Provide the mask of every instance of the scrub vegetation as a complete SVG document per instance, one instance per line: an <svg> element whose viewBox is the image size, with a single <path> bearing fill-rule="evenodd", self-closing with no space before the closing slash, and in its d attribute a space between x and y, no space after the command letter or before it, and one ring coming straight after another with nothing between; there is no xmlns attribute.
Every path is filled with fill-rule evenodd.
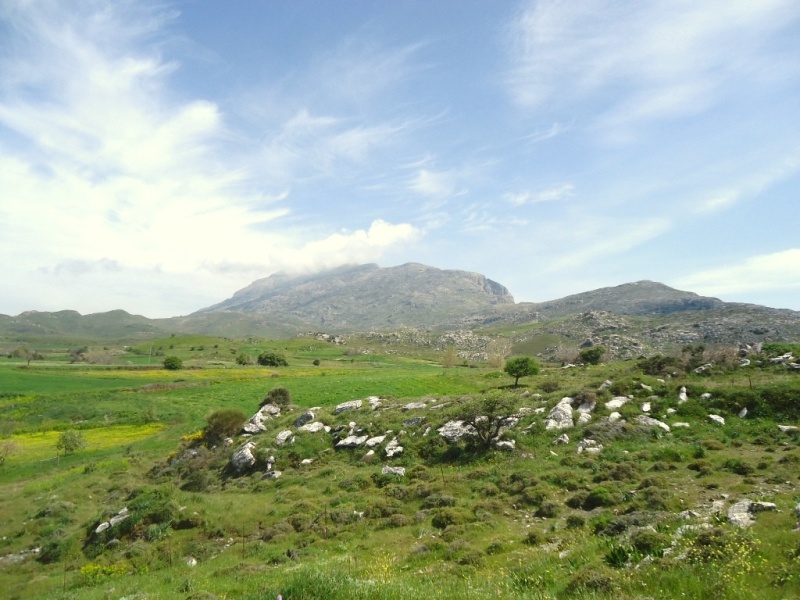
<svg viewBox="0 0 800 600"><path fill-rule="evenodd" d="M448 361L446 350L373 344L358 350L304 337L281 341L176 336L125 347L87 348L115 357L109 364L70 363L70 348L36 348L42 359L9 358L0 363L0 568L6 598L136 599L175 598L299 599L538 598L741 598L776 599L800 597L800 536L797 532L800 472L800 410L800 372L769 360L784 347L750 357L751 366L723 365L695 374L690 352L641 360L600 363L601 353L572 369L540 360L523 373L496 363ZM546 429L546 417L565 396L592 410L590 421L562 431ZM265 406L281 410L250 438L241 437L241 424ZM451 420L472 426L473 434L449 443L436 431ZM743 499L755 502L749 527L736 526L728 511ZM385 440L373 448L336 446L351 433ZM234 469L230 459L248 441L255 442L252 465ZM295 423L308 410L331 431L305 431ZM647 402L649 416L673 425L670 431L639 419ZM362 399L362 407L336 414L337 404ZM386 443L395 438L404 451L390 457ZM165 356L180 359L181 370L167 369ZM604 403L624 396L627 403L613 410ZM275 366L259 364L264 356L281 358ZM293 433L278 444L279 433Z"/></svg>

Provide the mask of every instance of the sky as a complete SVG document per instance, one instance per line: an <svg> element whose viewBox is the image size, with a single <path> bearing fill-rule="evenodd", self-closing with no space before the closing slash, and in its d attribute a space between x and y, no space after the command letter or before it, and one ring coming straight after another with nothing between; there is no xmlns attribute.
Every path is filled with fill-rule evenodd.
<svg viewBox="0 0 800 600"><path fill-rule="evenodd" d="M376 263L386 268L408 262L478 272L506 286L518 301L545 301L593 289L646 279L725 300L800 310L800 3L795 0L522 0L272 0L252 1L0 0L0 314L71 309L85 314L120 309L154 318L184 315L223 300L255 280L277 272L309 273L346 264Z"/></svg>

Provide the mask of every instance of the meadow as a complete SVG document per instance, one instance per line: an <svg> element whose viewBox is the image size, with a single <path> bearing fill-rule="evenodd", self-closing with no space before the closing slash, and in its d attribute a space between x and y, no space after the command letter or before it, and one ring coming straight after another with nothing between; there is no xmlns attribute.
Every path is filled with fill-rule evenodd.
<svg viewBox="0 0 800 600"><path fill-rule="evenodd" d="M52 349L41 362L0 362L0 446L5 454L0 470L0 576L6 598L141 599L392 598L800 598L800 534L797 530L800 476L800 435L776 427L800 422L800 374L777 365L746 369L726 365L701 376L678 369L672 376L646 374L635 361L564 368L549 364L514 388L512 378L487 364L465 362L443 369L441 351L367 343L357 351L308 338L274 341L178 336L128 347L107 364L70 363L67 348ZM231 468L230 457L246 441L236 436L229 447L203 436L209 414L230 408L252 416L267 393L278 386L290 391L292 403L257 436L256 466L241 472ZM446 443L435 430L488 392L503 395L519 412L519 419L504 435L516 443L512 450L479 447L468 441ZM303 432L293 422L308 408L316 408L316 419L338 431L359 430L368 436L397 436L405 451L394 459L362 447L337 449L332 434ZM562 431L546 431L543 417L564 395L597 402L592 422L567 430L569 443L553 444ZM744 529L729 522L727 510L740 499L775 503ZM652 403L651 415L690 423L670 430L635 425L644 401ZM241 353L254 358L265 349L283 353L290 366L274 368L236 362ZM626 424L609 425L604 402L619 395L633 398L620 411ZM381 408L333 414L338 403L380 396ZM86 446L66 453L55 446L65 431L78 432ZM578 452L576 441L591 437L604 446L600 453ZM168 354L181 357L184 369L166 371L160 363ZM293 430L294 443L278 446L276 433ZM280 478L265 477L267 457L272 456ZM403 477L382 473L384 464L406 469ZM113 527L99 528L125 509L128 516ZM707 419L710 412L726 418L723 427ZM690 400L679 404L679 389L686 386Z"/></svg>

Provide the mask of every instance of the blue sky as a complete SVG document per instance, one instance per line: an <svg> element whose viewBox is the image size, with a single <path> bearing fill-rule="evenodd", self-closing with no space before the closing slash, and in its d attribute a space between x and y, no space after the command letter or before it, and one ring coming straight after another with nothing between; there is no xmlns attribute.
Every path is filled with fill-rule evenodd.
<svg viewBox="0 0 800 600"><path fill-rule="evenodd" d="M539 301L645 278L721 299L800 309L800 5L794 0L656 1L305 1L224 2L213 0L166 2L0 0L0 314L72 308L86 314L119 308L151 317L182 315L225 299L252 281L278 271L310 272L343 264L374 262L386 267L409 262L479 272L507 286L518 301Z"/></svg>

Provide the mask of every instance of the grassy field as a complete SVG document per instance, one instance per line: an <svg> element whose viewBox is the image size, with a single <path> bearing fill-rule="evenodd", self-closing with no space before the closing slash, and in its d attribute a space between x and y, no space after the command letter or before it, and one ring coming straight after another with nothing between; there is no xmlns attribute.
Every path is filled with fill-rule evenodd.
<svg viewBox="0 0 800 600"><path fill-rule="evenodd" d="M484 365L443 368L431 349L364 347L357 353L316 340L235 340L181 336L146 343L119 354L110 365L69 364L65 348L30 364L10 360L0 365L0 443L5 459L0 469L0 577L6 598L140 599L171 598L440 598L800 598L800 544L795 507L800 501L800 435L780 432L776 424L799 424L800 377L787 369L719 369L704 378L691 373L669 378L644 374L633 361L566 369L551 364L513 389L510 376ZM256 437L256 466L237 473L229 461L244 439L227 446L198 434L214 411L231 408L252 416L267 392L278 386L290 390L293 405ZM493 389L523 413L504 436L515 441L514 450L504 451L463 442L448 444L434 430ZM317 407L316 419L343 431L362 429L363 435L397 437L405 452L389 460L380 449L336 449L331 434L301 432L292 424L305 409ZM565 395L598 402L591 422L568 430L569 444L553 445L562 432L545 430L543 418ZM728 522L727 509L741 498L775 503L777 509L758 513L751 528L739 528ZM241 352L253 357L265 349L282 352L291 366L271 368L235 363ZM646 400L654 417L691 424L671 431L634 425ZM333 414L337 403L379 395L382 408ZM633 398L620 411L627 425L610 426L604 403L614 395ZM79 432L86 446L66 454L55 445L65 431ZM600 453L577 452L577 441L591 437L604 446ZM186 368L169 372L158 365L166 355L180 356ZM280 478L264 478L266 457L273 456ZM294 442L280 447L275 436L286 429L294 432ZM124 508L129 516L116 525L96 531ZM404 477L382 474L384 464L406 468ZM680 386L686 386L691 400L678 404ZM724 427L707 419L710 412L726 418ZM425 401L425 408L407 408L411 401ZM747 419L736 416L747 406Z"/></svg>

